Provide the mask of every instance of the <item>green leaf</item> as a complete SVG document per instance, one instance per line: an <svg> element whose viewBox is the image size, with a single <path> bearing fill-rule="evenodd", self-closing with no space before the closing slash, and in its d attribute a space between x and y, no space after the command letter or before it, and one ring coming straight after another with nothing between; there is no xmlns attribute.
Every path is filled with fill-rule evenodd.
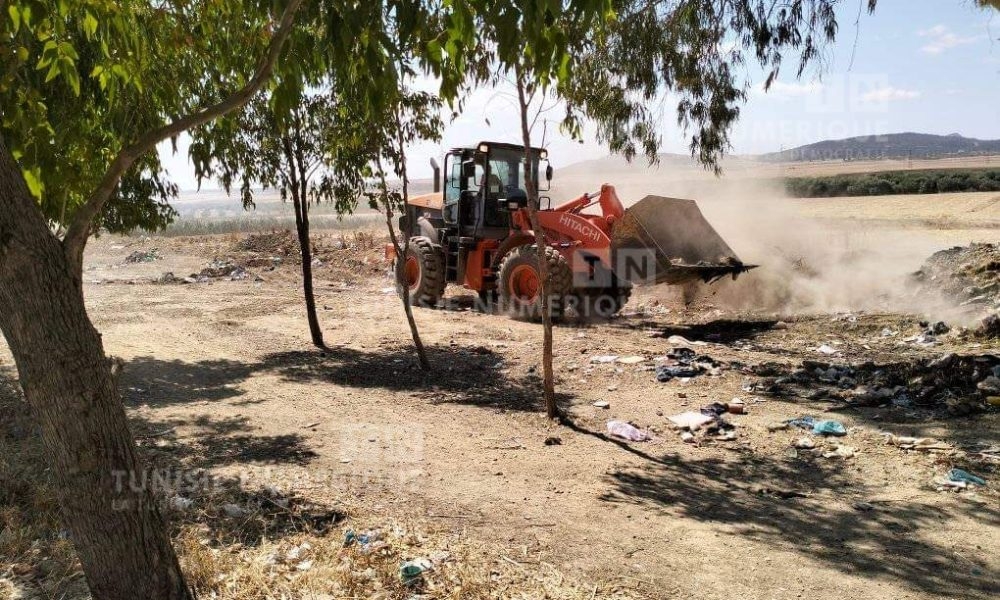
<svg viewBox="0 0 1000 600"><path fill-rule="evenodd" d="M34 170L26 170L22 171L23 176L30 192L36 199L41 199L44 187L39 176L40 172L39 168Z"/></svg>
<svg viewBox="0 0 1000 600"><path fill-rule="evenodd" d="M66 42L60 42L58 45L58 50L60 55L71 59L75 61L79 60L79 57L74 47L70 43Z"/></svg>
<svg viewBox="0 0 1000 600"><path fill-rule="evenodd" d="M53 62L50 66L48 72L44 81L48 83L56 78L60 73L59 66L59 62Z"/></svg>
<svg viewBox="0 0 1000 600"><path fill-rule="evenodd" d="M8 13L13 23L13 33L17 33L19 31L21 22L21 15L19 9L14 5L10 5L8 8Z"/></svg>
<svg viewBox="0 0 1000 600"><path fill-rule="evenodd" d="M83 29L88 39L92 39L97 31L98 25L98 21L91 13L87 12L83 20Z"/></svg>
<svg viewBox="0 0 1000 600"><path fill-rule="evenodd" d="M60 59L59 63L60 70L67 83L73 91L75 96L80 94L80 83L79 74L73 62L66 57Z"/></svg>

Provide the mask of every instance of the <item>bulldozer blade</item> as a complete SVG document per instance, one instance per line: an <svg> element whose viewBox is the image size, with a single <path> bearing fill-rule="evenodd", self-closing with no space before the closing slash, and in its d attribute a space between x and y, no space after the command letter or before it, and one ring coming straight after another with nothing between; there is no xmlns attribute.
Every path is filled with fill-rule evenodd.
<svg viewBox="0 0 1000 600"><path fill-rule="evenodd" d="M693 200L669 198L649 195L629 208L613 226L611 247L613 266L619 276L640 283L682 284L698 280L711 282L727 275L736 276L755 267L741 263L732 250L707 221Z"/></svg>

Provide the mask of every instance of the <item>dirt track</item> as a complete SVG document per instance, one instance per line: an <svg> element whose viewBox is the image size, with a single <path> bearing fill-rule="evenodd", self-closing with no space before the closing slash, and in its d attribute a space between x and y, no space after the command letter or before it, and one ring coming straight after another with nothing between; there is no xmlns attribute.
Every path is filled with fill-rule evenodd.
<svg viewBox="0 0 1000 600"><path fill-rule="evenodd" d="M925 348L899 341L920 331L916 318L892 315L780 317L728 313L703 303L685 310L672 292L642 291L628 305L633 314L608 323L563 325L556 332L558 388L574 426L554 427L540 415L536 326L469 310L460 293L445 309L416 311L436 372L420 374L403 331L401 310L374 248L318 268L318 301L330 351L322 354L309 346L294 264L250 270L264 278L188 285L122 282L198 271L221 253L239 259L234 236L181 239L102 238L92 244L87 261L87 303L109 353L124 358L125 403L150 458L169 456L185 465L288 489L323 504L362 503L387 519L420 518L456 536L480 540L541 570L546 562L579 581L617 581L651 598L986 598L1000 592L1000 469L990 460L904 450L886 445L880 432L934 437L963 449L1000 441L1000 414L945 418L938 412L892 406L823 413L834 404L798 392L769 395L743 392L743 382L761 378L735 367L773 362L792 370L805 359L827 359L815 349L826 342L841 351L834 361L906 362L951 351L987 352L947 335L940 346ZM665 417L736 397L746 400L748 414L728 417L737 427L733 442L701 436L699 445L683 443ZM650 368L671 347L670 334L709 342L696 349L730 365L718 375L659 384ZM803 430L769 431L768 425L807 414L840 419L850 432L835 442L857 449L854 458L822 458L835 444L818 438L816 451L789 451ZM957 464L988 478L990 486L979 491L939 492L931 482ZM608 419L628 420L655 433L655 441L627 444L604 436ZM163 261L123 266L131 250L159 246ZM643 356L641 364L591 364L597 355ZM892 338L879 335L885 327L900 333ZM591 406L598 400L610 401L609 410Z"/></svg>

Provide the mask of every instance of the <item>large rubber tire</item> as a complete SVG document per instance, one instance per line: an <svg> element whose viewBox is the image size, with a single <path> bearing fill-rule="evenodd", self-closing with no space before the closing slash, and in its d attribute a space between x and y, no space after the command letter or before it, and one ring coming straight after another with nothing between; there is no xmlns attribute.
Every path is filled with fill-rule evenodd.
<svg viewBox="0 0 1000 600"><path fill-rule="evenodd" d="M400 289L401 293L409 293L411 306L426 307L431 308L436 306L443 296L446 285L445 274L442 254L429 238L420 236L410 238L408 251L405 258L404 275L407 285L406 289Z"/></svg>
<svg viewBox="0 0 1000 600"><path fill-rule="evenodd" d="M499 271L499 292L501 308L514 317L535 320L541 318L542 305L543 299L537 249L536 245L522 245L511 250L501 261ZM550 314L554 319L562 316L567 304L567 300L572 297L573 281L572 270L563 255L553 248L545 247L545 257L549 275L551 304Z"/></svg>

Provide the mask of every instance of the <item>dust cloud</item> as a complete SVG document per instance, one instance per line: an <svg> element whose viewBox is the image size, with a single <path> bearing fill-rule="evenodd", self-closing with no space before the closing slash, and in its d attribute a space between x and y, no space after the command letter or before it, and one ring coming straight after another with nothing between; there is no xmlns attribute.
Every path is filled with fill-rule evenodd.
<svg viewBox="0 0 1000 600"><path fill-rule="evenodd" d="M706 217L744 262L760 266L734 281L728 279L714 284L698 286L694 297L708 297L713 304L723 308L794 315L854 311L905 312L952 320L963 320L956 306L943 298L917 292L911 276L932 253L946 245L922 232L879 222L848 218L812 218L803 214L802 205L810 200L791 200L773 181L748 178L678 183L658 193L696 199Z"/></svg>

